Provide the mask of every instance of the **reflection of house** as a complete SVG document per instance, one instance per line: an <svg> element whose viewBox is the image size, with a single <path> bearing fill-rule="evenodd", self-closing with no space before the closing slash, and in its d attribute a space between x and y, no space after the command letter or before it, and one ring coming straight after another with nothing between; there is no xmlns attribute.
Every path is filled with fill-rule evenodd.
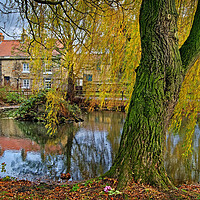
<svg viewBox="0 0 200 200"><path fill-rule="evenodd" d="M0 136L0 157L3 155L4 151L11 150L19 151L23 150L25 152L30 152L28 151L35 152L39 152L44 151L45 154L55 153L58 154L62 154L62 148L58 145L54 145L46 144L44 150L42 146L33 141L29 139L23 138L10 138L2 136Z"/></svg>
<svg viewBox="0 0 200 200"><path fill-rule="evenodd" d="M31 73L30 58L25 52L24 54L22 50L23 43L19 40L4 40L4 36L0 32L0 78L1 82L0 86L9 86L14 89L23 89L21 90L31 89L33 85L33 79L35 78L35 74ZM41 88L51 88L51 86L54 81L55 77L53 77L54 68L49 67L45 67L45 62L44 64L43 71L42 80L39 86ZM57 81L59 78L58 72L56 76Z"/></svg>
<svg viewBox="0 0 200 200"><path fill-rule="evenodd" d="M35 124L33 126L34 128L28 124L22 124L20 125L24 128L25 126L25 130L21 129L19 125L17 124L15 120L7 119L1 119L0 122L0 157L3 155L4 151L8 150L12 150L21 151L22 149L26 152L30 151L33 152L39 152L44 151L45 154L55 153L58 154L62 154L62 146L66 146L68 139L69 135L67 134L66 133L66 129L61 128L60 130L60 134L56 140L54 137L54 140L51 139L44 144L41 140L40 136L38 136L34 133L41 133L41 135L45 135L46 131L45 127L41 125ZM26 138L25 134L26 130L31 131L31 135L35 135L32 137L36 140L34 142L34 140L30 138Z"/></svg>

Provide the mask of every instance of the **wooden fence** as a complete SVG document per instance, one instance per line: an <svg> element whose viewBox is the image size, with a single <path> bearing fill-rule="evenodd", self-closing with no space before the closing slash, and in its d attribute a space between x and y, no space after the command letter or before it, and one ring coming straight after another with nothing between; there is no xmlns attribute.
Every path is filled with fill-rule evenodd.
<svg viewBox="0 0 200 200"><path fill-rule="evenodd" d="M14 93L20 94L19 95L24 97L29 98L29 95L30 97L33 93L32 90L9 90L5 92Z"/></svg>
<svg viewBox="0 0 200 200"><path fill-rule="evenodd" d="M87 98L101 98L103 97L101 93L97 90L84 90L81 88L76 88L75 91L75 95L76 97ZM124 91L123 91L120 93L116 95L116 93L114 97L112 95L114 94L110 94L108 90L105 95L105 100L111 100L112 98L116 100L123 101L127 101L128 99L124 93ZM19 94L19 95L27 98L31 96L33 93L33 91L31 90L7 90L7 92L11 93L15 93Z"/></svg>

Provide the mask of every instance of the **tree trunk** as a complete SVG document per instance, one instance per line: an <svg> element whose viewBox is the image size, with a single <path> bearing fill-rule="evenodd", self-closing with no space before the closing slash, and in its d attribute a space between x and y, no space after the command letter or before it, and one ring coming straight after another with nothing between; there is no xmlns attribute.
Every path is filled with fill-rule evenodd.
<svg viewBox="0 0 200 200"><path fill-rule="evenodd" d="M165 188L172 185L165 171L163 157L163 146L168 123L178 99L178 96L183 79L181 55L178 48L177 27L177 14L174 0L143 0L140 12L140 28L142 52L140 65L137 69L137 73L135 87L132 96L129 109L123 131L119 151L113 165L106 175L118 178L120 187L124 186L131 181L141 182L160 187Z"/></svg>
<svg viewBox="0 0 200 200"><path fill-rule="evenodd" d="M68 100L72 103L74 99L75 94L74 87L74 79L73 68L73 64L69 69L68 76L68 80L67 78L68 83L67 92L67 100Z"/></svg>
<svg viewBox="0 0 200 200"><path fill-rule="evenodd" d="M186 74L188 69L191 68L194 63L199 59L200 55L200 1L198 1L198 3L194 19L192 28L189 36L185 42L182 46L180 50L180 52L184 69Z"/></svg>

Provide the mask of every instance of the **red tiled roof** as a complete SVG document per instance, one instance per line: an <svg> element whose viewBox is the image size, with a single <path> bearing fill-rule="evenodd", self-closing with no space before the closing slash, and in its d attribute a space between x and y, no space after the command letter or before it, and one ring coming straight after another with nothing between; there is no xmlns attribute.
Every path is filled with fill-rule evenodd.
<svg viewBox="0 0 200 200"><path fill-rule="evenodd" d="M19 50L21 45L21 44L19 40L3 40L0 44L0 57L12 57L21 56L25 56L25 54Z"/></svg>
<svg viewBox="0 0 200 200"><path fill-rule="evenodd" d="M20 49L24 48L21 46L23 46L21 42L19 41L21 40L2 40L4 41L0 42L0 57L19 57L17 56L22 57L27 56L29 55L25 53L20 50ZM60 54L59 52L54 49L52 53L54 55L52 56L56 56ZM58 47L58 48L62 49L63 44L62 46L59 42Z"/></svg>

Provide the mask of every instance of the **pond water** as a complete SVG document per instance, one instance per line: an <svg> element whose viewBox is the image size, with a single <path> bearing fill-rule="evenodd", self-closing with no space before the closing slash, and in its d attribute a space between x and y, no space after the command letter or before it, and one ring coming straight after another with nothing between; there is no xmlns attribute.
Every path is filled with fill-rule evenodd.
<svg viewBox="0 0 200 200"><path fill-rule="evenodd" d="M84 116L84 122L75 124L68 124L60 126L56 137L49 137L44 135L46 131L43 125L37 123L21 122L9 119L0 119L0 163L6 162L6 172L0 172L0 177L9 176L16 177L20 179L47 181L50 180L59 180L60 174L69 172L72 176L71 180L75 181L92 178L102 174L108 170L111 166L118 149L123 125L125 118L125 114L120 112L92 112ZM191 155L187 163L181 156L183 152L182 148L184 136L184 129L181 130L181 134L167 134L166 138L165 157L165 164L168 174L176 183L191 182L200 182L200 129L197 123L195 131L193 146L193 155Z"/></svg>

